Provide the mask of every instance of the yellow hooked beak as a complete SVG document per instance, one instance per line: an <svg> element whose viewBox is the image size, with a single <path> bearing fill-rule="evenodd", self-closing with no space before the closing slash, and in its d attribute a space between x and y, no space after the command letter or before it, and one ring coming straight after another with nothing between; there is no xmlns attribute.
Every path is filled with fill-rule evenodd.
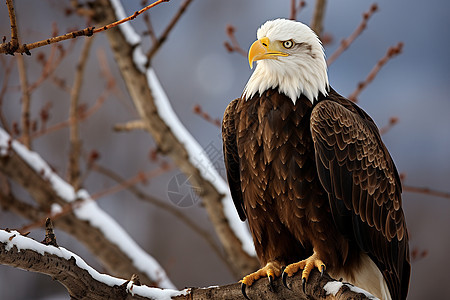
<svg viewBox="0 0 450 300"><path fill-rule="evenodd" d="M276 45L272 44L268 37L263 37L252 44L249 50L248 57L250 68L254 67L253 66L253 62L258 60L267 59L275 59L280 56L287 56L290 54L276 50Z"/></svg>

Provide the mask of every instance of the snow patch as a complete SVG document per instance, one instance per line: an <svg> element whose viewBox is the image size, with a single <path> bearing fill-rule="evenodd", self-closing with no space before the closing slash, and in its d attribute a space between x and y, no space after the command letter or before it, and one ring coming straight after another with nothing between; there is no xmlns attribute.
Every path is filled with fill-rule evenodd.
<svg viewBox="0 0 450 300"><path fill-rule="evenodd" d="M44 255L45 253L55 255L67 260L74 259L77 266L82 269L86 270L95 280L106 284L111 287L115 286L119 286L125 283L126 280L110 276L110 275L100 273L91 267L81 258L77 255L61 247L57 247L42 244L30 238L20 235L20 233L16 231L8 232L0 229L0 243L4 243L6 251L10 251L15 246L19 252L22 250L30 250L38 253ZM136 286L129 282L127 286L127 291L134 295L161 300L170 299L175 296L182 295L186 295L188 290L179 291L172 289L166 289L154 288L143 285L141 286Z"/></svg>
<svg viewBox="0 0 450 300"><path fill-rule="evenodd" d="M351 284L338 281L331 281L327 283L323 287L327 294L328 295L332 294L333 296L337 296L336 295L341 288L345 285L346 286L352 291L356 293L360 293L365 295L368 299L374 300L378 300L380 299L376 297L364 290Z"/></svg>

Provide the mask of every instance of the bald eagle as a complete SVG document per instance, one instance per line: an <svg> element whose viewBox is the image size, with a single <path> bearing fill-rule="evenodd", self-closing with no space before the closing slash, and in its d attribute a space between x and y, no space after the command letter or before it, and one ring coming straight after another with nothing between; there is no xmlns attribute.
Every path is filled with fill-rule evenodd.
<svg viewBox="0 0 450 300"><path fill-rule="evenodd" d="M324 50L318 37L308 26L296 21L279 19L265 22L257 31L257 41L250 47L248 56L250 67L257 60L257 66L245 87L242 96L229 104L224 115L222 129L224 156L229 186L234 203L241 220L247 220L262 269L241 279L244 296L245 288L261 277L268 277L270 283L275 277L282 276L283 280L301 270L303 288L312 269L316 268L321 272L327 271L332 277L346 281L364 289L381 299L406 299L410 273L408 237L401 197L401 184L397 170L374 122L361 108L336 92L329 85Z"/></svg>

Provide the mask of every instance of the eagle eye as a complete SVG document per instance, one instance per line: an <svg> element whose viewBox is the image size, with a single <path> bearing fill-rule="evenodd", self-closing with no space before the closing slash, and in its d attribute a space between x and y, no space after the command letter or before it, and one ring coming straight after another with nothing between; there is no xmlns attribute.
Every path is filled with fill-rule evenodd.
<svg viewBox="0 0 450 300"><path fill-rule="evenodd" d="M292 40L286 40L288 41L283 41L282 44L284 48L289 49L293 47L294 43Z"/></svg>

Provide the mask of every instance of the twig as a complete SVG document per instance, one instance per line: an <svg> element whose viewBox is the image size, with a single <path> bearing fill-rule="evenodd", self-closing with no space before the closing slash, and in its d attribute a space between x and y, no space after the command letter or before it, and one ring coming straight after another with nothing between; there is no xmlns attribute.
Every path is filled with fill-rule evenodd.
<svg viewBox="0 0 450 300"><path fill-rule="evenodd" d="M143 130L146 128L146 124L141 120L133 120L125 123L117 124L114 126L114 130L117 131L126 131Z"/></svg>
<svg viewBox="0 0 450 300"><path fill-rule="evenodd" d="M69 164L68 170L69 178L69 182L77 191L80 187L80 170L79 161L81 149L81 142L79 136L79 122L78 115L79 98L84 75L84 71L89 55L93 39L86 39L80 57L80 59L76 67L76 70L74 82L71 92L70 108L69 113L69 129L70 141Z"/></svg>
<svg viewBox="0 0 450 300"><path fill-rule="evenodd" d="M168 164L164 164L156 169L146 173L140 172L136 175L130 179L120 182L116 185L112 187L94 194L91 197L96 200L102 197L104 197L132 187L139 183L147 182L150 179L161 175L167 172L173 168L173 166Z"/></svg>
<svg viewBox="0 0 450 300"><path fill-rule="evenodd" d="M399 120L398 117L392 117L389 119L389 123L385 126L381 128L380 129L379 131L381 135L383 135L387 133L391 128L397 124Z"/></svg>
<svg viewBox="0 0 450 300"><path fill-rule="evenodd" d="M212 237L207 231L203 229L194 222L189 218L171 205L165 203L145 193L136 186L130 186L127 190L133 194L138 198L148 202L165 211L175 216L179 220L184 223L195 232L200 236L207 242L217 255L224 263L228 268L228 263L222 251ZM117 174L113 172L113 171L92 162L91 168L101 174L119 183L125 180Z"/></svg>
<svg viewBox="0 0 450 300"><path fill-rule="evenodd" d="M78 117L79 121L83 121L95 113L103 104L107 97L110 92L107 88L103 92L103 94L99 96L96 102L89 110L85 110L83 111L79 109L77 110L79 115ZM61 129L66 127L70 125L70 119L67 120L56 124L52 126L46 128L42 128L38 131L32 134L32 137L35 138L40 137L44 135Z"/></svg>
<svg viewBox="0 0 450 300"><path fill-rule="evenodd" d="M325 14L326 4L326 0L316 0L316 4L314 9L313 18L311 24L311 28L318 36L322 36L323 26L323 22Z"/></svg>
<svg viewBox="0 0 450 300"><path fill-rule="evenodd" d="M328 66L332 64L354 41L364 30L367 26L367 24L370 18L378 9L378 6L375 2L366 13L365 11L362 16L363 16L361 23L359 25L351 35L347 38L342 40L339 48L328 58L327 62Z"/></svg>
<svg viewBox="0 0 450 300"><path fill-rule="evenodd" d="M149 35L151 39L153 44L157 43L158 41L158 40L155 33L152 23L150 19L150 15L149 14L145 14L143 17L143 19L147 27L147 31L143 34L147 34Z"/></svg>
<svg viewBox="0 0 450 300"><path fill-rule="evenodd" d="M226 28L226 33L230 40L231 44L227 41L224 42L224 45L226 49L230 52L234 52L235 51L242 55L242 56L247 57L247 51L242 48L239 44L234 34L234 33L236 30L234 26L229 24Z"/></svg>
<svg viewBox="0 0 450 300"><path fill-rule="evenodd" d="M7 50L14 52L19 46L19 40L17 24L15 13L13 0L6 0L6 4L7 4L10 21L11 31L11 40L8 44L7 42L6 45L9 49ZM2 45L5 44L4 42Z"/></svg>
<svg viewBox="0 0 450 300"><path fill-rule="evenodd" d="M296 20L298 14L302 8L306 6L306 1L300 0L297 6L297 0L291 0L290 15L290 19L292 20Z"/></svg>
<svg viewBox="0 0 450 300"><path fill-rule="evenodd" d="M152 58L160 48L162 45L166 40L169 34L172 30L178 21L185 12L187 8L192 2L192 0L185 0L180 6L177 12L172 19L159 38L158 38L156 43L154 43L150 49L147 54L147 67L149 66Z"/></svg>
<svg viewBox="0 0 450 300"><path fill-rule="evenodd" d="M221 127L221 123L220 119L213 119L207 112L203 111L203 110L199 104L195 105L193 110L195 114L197 114L207 121L216 126L220 128Z"/></svg>
<svg viewBox="0 0 450 300"><path fill-rule="evenodd" d="M30 85L29 89L30 93L34 90L38 88L43 82L51 76L66 56L73 48L75 44L73 40L68 50L64 50L60 44L53 44L50 53L49 57L46 61L44 55L37 55L42 60L43 68L40 76L35 82ZM54 32L55 37L57 33L57 29L55 26ZM58 50L60 56L56 57L56 50Z"/></svg>
<svg viewBox="0 0 450 300"><path fill-rule="evenodd" d="M25 63L23 57L19 56L17 59L18 70L20 79L20 83L22 92L22 104L21 121L23 137L23 142L26 147L30 148L31 144L30 135L30 97L29 88ZM14 5L13 0L6 0L10 20L11 30L11 41L7 44L10 51L15 51L19 46L19 39L18 28L14 9Z"/></svg>
<svg viewBox="0 0 450 300"><path fill-rule="evenodd" d="M30 127L30 102L31 98L30 94L28 81L26 67L25 62L23 56L17 56L17 62L21 88L22 94L22 106L21 117L22 135L21 139L24 145L29 149L31 148Z"/></svg>
<svg viewBox="0 0 450 300"><path fill-rule="evenodd" d="M17 53L26 53L27 55L31 55L30 50L47 45L59 42L64 40L76 38L80 36L91 36L96 33L104 31L117 26L128 21L132 20L142 13L159 4L163 2L167 2L171 0L158 0L142 9L136 12L132 15L128 17L123 19L101 27L96 29L94 27L90 27L77 31L73 31L63 35L32 43L20 45L16 48L17 47L11 47L11 42L5 43L0 44L0 53L12 54ZM9 1L13 0L7 0L7 4Z"/></svg>
<svg viewBox="0 0 450 300"><path fill-rule="evenodd" d="M391 59L397 55L400 54L403 48L403 44L404 43L400 42L395 46L391 46L387 51L384 57L380 59L374 67L370 72L364 81L358 83L358 85L356 89L348 98L352 101L357 102L358 100L357 98L362 91L371 83L383 66Z"/></svg>
<svg viewBox="0 0 450 300"><path fill-rule="evenodd" d="M10 135L11 133L11 129L10 129L4 114L3 111L3 103L4 97L8 89L8 84L13 64L14 59L9 59L7 64L3 66L4 72L4 74L2 86L0 90L0 120L3 127Z"/></svg>
<svg viewBox="0 0 450 300"><path fill-rule="evenodd" d="M441 191L434 190L427 187L418 187L407 185L403 185L403 191L406 192L416 193L434 196L436 197L440 197L448 199L450 199L450 193Z"/></svg>

